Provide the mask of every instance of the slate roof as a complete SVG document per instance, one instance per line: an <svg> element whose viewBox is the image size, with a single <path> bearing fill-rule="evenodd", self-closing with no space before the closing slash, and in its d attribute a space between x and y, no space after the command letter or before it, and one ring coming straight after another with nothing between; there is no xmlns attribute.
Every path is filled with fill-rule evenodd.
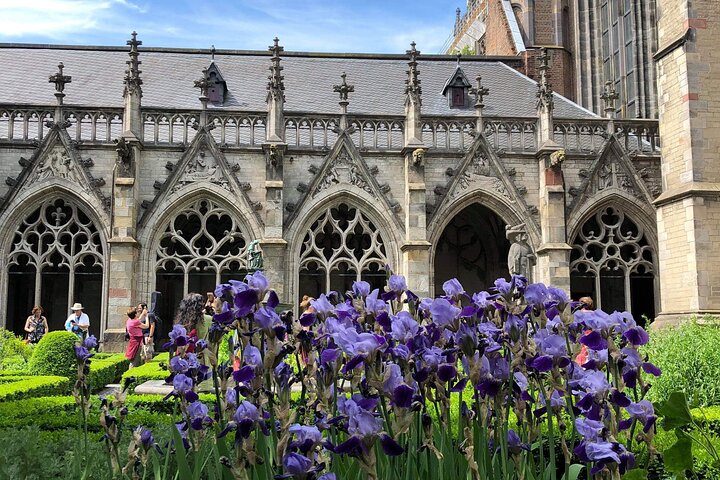
<svg viewBox="0 0 720 480"><path fill-rule="evenodd" d="M0 44L0 104L54 105L54 87L48 83L48 76L56 72L58 62L63 62L65 75L72 75L72 82L65 87L67 106L122 107L123 82L128 56L125 47L90 47L12 44ZM292 113L338 114L338 94L333 93L333 85L340 84L340 73L347 72L347 82L356 88L350 95L349 114L404 115L404 90L408 60L405 55L282 53L282 62L286 97L285 112ZM147 48L140 47L143 108L196 110L200 108L199 92L192 84L211 63L210 50ZM473 80L479 74L491 92L485 101L485 115L499 117L536 117L536 83L500 61L478 57L464 57L460 64L467 77ZM215 62L222 71L229 91L223 106L208 106L227 110L266 111L266 89L270 54L266 52L215 50ZM422 114L432 116L473 116L474 109L449 109L447 100L441 93L445 83L456 67L456 57L440 55L419 55L418 66L422 89ZM593 113L555 93L555 116L559 118L598 118Z"/></svg>

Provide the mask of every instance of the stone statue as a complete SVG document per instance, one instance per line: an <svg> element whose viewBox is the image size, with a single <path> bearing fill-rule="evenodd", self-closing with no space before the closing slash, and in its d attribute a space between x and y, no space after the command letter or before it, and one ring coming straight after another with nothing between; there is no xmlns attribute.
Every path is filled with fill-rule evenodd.
<svg viewBox="0 0 720 480"><path fill-rule="evenodd" d="M247 255L248 269L251 271L257 271L263 269L263 253L260 244L258 240L252 240L248 246Z"/></svg>
<svg viewBox="0 0 720 480"><path fill-rule="evenodd" d="M528 243L528 235L525 229L525 223L513 226L506 226L506 237L511 243L508 255L508 270L511 275L520 275L526 277L530 283L531 279L532 267L534 265L536 256Z"/></svg>

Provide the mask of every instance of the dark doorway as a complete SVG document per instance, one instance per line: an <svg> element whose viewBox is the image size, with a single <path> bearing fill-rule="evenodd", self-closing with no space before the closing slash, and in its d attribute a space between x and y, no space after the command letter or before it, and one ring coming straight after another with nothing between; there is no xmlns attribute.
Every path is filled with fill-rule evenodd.
<svg viewBox="0 0 720 480"><path fill-rule="evenodd" d="M442 286L445 281L452 278L457 278L468 293L472 293L489 289L499 277L509 278L507 261L510 243L505 236L505 222L489 208L479 204L473 204L464 209L454 217L446 227L436 246L434 263L435 295L443 294Z"/></svg>

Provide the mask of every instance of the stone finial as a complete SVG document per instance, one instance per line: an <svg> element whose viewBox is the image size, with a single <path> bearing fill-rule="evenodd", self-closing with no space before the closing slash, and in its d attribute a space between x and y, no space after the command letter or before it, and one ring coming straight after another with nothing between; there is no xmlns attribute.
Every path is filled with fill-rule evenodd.
<svg viewBox="0 0 720 480"><path fill-rule="evenodd" d="M124 94L133 93L141 93L141 86L143 82L140 76L141 71L139 67L142 62L138 59L139 55L138 46L142 45L142 41L137 40L137 34L134 30L131 34L131 39L125 43L130 46L129 57L130 55L130 60L126 61L127 66L125 78L124 77L125 90Z"/></svg>
<svg viewBox="0 0 720 480"><path fill-rule="evenodd" d="M615 112L615 101L620 97L614 89L614 85L612 81L606 81L603 92L601 98L605 105L604 110L607 118L614 118Z"/></svg>
<svg viewBox="0 0 720 480"><path fill-rule="evenodd" d="M554 105L553 100L553 91L551 85L548 81L547 76L547 72L549 69L549 63L550 57L546 48L542 47L540 50L540 55L536 58L540 65L539 65L538 70L540 73L540 78L538 82L537 103L537 108L541 110L546 110L551 111Z"/></svg>
<svg viewBox="0 0 720 480"><path fill-rule="evenodd" d="M488 96L490 92L489 88L482 86L482 78L479 74L476 78L476 87L471 87L469 91L475 98L475 103L474 105L476 109L481 109L485 106L483 102L485 96Z"/></svg>
<svg viewBox="0 0 720 480"><path fill-rule="evenodd" d="M211 45L210 54L211 52L211 61L214 61L215 57L216 50L214 45L215 44Z"/></svg>
<svg viewBox="0 0 720 480"><path fill-rule="evenodd" d="M275 98L280 98L285 99L284 94L284 77L281 73L283 68L280 64L281 59L279 54L284 51L283 47L279 45L279 40L276 36L273 40L273 45L268 47L268 50L272 53L270 71L268 78L269 81L267 86L268 94L273 96Z"/></svg>
<svg viewBox="0 0 720 480"><path fill-rule="evenodd" d="M340 100L339 104L343 107L345 107L349 104L348 99L348 94L354 91L354 85L347 84L346 79L346 72L341 73L342 83L333 87L333 91L340 94Z"/></svg>
<svg viewBox="0 0 720 480"><path fill-rule="evenodd" d="M200 95L199 99L203 104L203 108L205 108L207 103L208 97L208 91L211 84L208 78L208 72L207 68L202 70L203 75L201 79L194 81L194 87L200 89Z"/></svg>
<svg viewBox="0 0 720 480"><path fill-rule="evenodd" d="M55 95L57 100L57 106L63 105L63 99L65 95L63 92L66 84L71 82L72 77L67 75L63 74L64 65L61 61L58 65L58 72L53 75L49 76L49 83L54 83L56 91Z"/></svg>
<svg viewBox="0 0 720 480"><path fill-rule="evenodd" d="M416 50L416 43L412 41L410 50L407 50L406 53L409 57L409 63L408 61L409 68L407 71L408 77L406 81L405 93L414 99L419 101L422 90L420 86L421 82L418 77L419 72L417 68L417 59L421 51Z"/></svg>

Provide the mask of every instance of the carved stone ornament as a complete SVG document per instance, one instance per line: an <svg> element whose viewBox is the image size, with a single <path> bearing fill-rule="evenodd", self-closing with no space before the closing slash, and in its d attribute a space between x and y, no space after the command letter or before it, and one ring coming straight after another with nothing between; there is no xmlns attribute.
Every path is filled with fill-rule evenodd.
<svg viewBox="0 0 720 480"><path fill-rule="evenodd" d="M124 137L120 137L115 140L117 156L116 162L117 166L117 176L120 177L127 178L132 177L133 151L131 147L127 142Z"/></svg>
<svg viewBox="0 0 720 480"><path fill-rule="evenodd" d="M264 264L263 257L263 253L262 249L258 240L252 240L248 246L247 251L247 258L248 270L253 271L262 270Z"/></svg>
<svg viewBox="0 0 720 480"><path fill-rule="evenodd" d="M425 162L424 161L426 150L427 149L421 148L416 148L412 153L413 165L418 168L424 166Z"/></svg>
<svg viewBox="0 0 720 480"><path fill-rule="evenodd" d="M205 150L200 150L196 156L188 162L183 173L172 188L173 193L182 187L189 184L197 182L209 182L219 186L231 192L230 184L220 168L216 159L211 155L207 155Z"/></svg>
<svg viewBox="0 0 720 480"><path fill-rule="evenodd" d="M513 200L502 180L500 179L498 174L492 166L487 156L482 153L478 153L467 168L460 173L456 187L452 193L452 197L457 197L474 183L479 182L487 182L489 187L497 192L501 195L509 200Z"/></svg>
<svg viewBox="0 0 720 480"><path fill-rule="evenodd" d="M377 198L376 194L365 177L361 169L344 147L324 172L324 176L312 194L312 199L322 191L336 184L344 183L354 185L359 188L370 194L373 198Z"/></svg>
<svg viewBox="0 0 720 480"><path fill-rule="evenodd" d="M508 255L508 271L510 275L520 275L525 277L531 282L532 265L534 265L536 257L528 242L528 235L525 228L525 223L513 226L506 226L506 237L511 243Z"/></svg>
<svg viewBox="0 0 720 480"><path fill-rule="evenodd" d="M549 167L557 167L561 165L565 161L566 157L566 153L564 149L560 149L550 154L549 161Z"/></svg>
<svg viewBox="0 0 720 480"><path fill-rule="evenodd" d="M39 162L34 174L29 183L39 182L52 177L56 177L72 181L81 185L86 191L88 186L84 184L82 177L76 169L76 167L72 161L70 156L63 146L57 145L43 158Z"/></svg>

